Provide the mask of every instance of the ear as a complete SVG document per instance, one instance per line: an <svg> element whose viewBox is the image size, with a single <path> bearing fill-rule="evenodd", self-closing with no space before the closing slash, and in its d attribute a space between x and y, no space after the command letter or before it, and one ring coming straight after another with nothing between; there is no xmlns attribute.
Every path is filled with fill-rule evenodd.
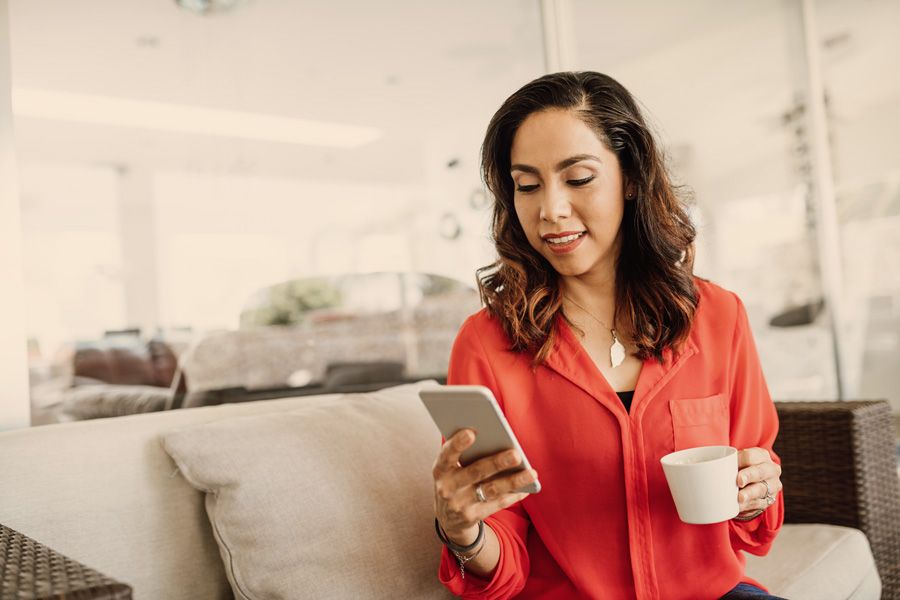
<svg viewBox="0 0 900 600"><path fill-rule="evenodd" d="M631 183L626 183L625 188L625 199L630 201L635 199L635 185Z"/></svg>

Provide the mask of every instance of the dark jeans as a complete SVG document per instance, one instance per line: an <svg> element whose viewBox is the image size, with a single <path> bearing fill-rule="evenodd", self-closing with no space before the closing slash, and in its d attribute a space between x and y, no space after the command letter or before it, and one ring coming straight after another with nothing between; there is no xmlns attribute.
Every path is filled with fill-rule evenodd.
<svg viewBox="0 0 900 600"><path fill-rule="evenodd" d="M739 583L736 587L720 599L723 600L785 600L783 598L771 595L757 587L746 583Z"/></svg>

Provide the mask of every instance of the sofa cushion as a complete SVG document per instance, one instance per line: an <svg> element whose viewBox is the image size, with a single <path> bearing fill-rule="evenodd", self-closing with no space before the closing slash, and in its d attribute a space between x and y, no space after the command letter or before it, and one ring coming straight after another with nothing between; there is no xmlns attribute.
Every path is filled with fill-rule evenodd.
<svg viewBox="0 0 900 600"><path fill-rule="evenodd" d="M876 600L881 596L881 585L867 538L861 531L852 528L819 524L787 524L782 527L769 554L765 558L747 555L747 574L767 586L772 594L795 600Z"/></svg>
<svg viewBox="0 0 900 600"><path fill-rule="evenodd" d="M206 507L236 599L304 597L325 598L447 598L449 594L436 578L441 548L433 533L431 467L442 440L415 392L425 384L412 384L365 394L309 398L308 404L282 413L235 418L180 429L165 436L164 445L187 481L206 493Z"/></svg>

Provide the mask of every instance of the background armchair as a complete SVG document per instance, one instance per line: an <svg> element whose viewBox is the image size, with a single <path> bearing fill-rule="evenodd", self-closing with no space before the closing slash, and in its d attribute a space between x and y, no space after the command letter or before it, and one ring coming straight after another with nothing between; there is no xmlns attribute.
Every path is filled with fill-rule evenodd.
<svg viewBox="0 0 900 600"><path fill-rule="evenodd" d="M773 449L782 459L786 523L825 523L857 528L868 538L882 582L882 599L900 600L900 486L898 482L895 434L890 406L886 401L848 401L844 402L776 402L780 420L780 432Z"/></svg>

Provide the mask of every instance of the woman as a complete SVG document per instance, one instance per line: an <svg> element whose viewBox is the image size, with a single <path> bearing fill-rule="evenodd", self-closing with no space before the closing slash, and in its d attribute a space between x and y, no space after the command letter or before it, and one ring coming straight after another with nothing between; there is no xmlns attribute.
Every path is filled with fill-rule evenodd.
<svg viewBox="0 0 900 600"><path fill-rule="evenodd" d="M585 72L546 75L524 86L505 102L489 124L482 151L484 180L495 199L492 230L500 260L478 271L484 309L468 319L460 330L452 352L448 384L481 384L491 388L535 471L497 476L521 459L510 450L461 468L457 458L475 440L472 430L459 431L443 445L434 467L436 525L445 547L438 577L453 592L467 598L637 598L641 599L772 598L744 573L743 553L766 554L783 521L779 464L771 448L777 432L777 415L766 388L743 305L734 294L692 275L692 245L696 233L667 175L659 150L630 93L607 75ZM739 448L738 497L741 513L732 521L709 525L686 525L679 520L658 459L668 453L687 447L724 444ZM539 475L543 490L536 495L512 493Z"/></svg>

